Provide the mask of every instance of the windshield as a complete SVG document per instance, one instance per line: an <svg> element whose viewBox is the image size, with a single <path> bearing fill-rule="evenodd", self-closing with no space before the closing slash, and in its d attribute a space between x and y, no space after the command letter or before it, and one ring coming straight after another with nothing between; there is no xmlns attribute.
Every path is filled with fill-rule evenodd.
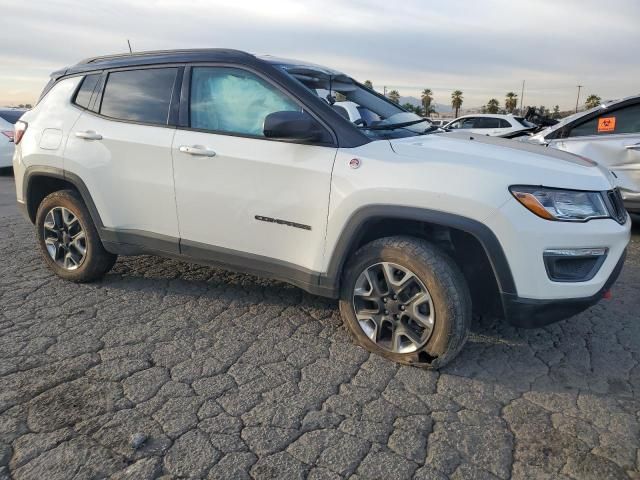
<svg viewBox="0 0 640 480"><path fill-rule="evenodd" d="M438 131L429 121L413 113L406 111L391 101L358 83L344 74L310 66L284 65L279 65L280 68L328 103L342 116L349 120L367 136L376 139L389 139L415 136Z"/></svg>

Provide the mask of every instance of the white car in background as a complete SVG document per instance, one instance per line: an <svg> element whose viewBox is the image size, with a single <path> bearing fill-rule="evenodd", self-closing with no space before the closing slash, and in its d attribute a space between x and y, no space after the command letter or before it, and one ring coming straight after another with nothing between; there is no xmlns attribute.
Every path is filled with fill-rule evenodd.
<svg viewBox="0 0 640 480"><path fill-rule="evenodd" d="M0 169L10 168L12 165L12 159L14 151L14 125L19 118L27 111L23 109L5 108L0 108L0 136Z"/></svg>
<svg viewBox="0 0 640 480"><path fill-rule="evenodd" d="M459 117L445 125L443 128L448 131L467 132L481 135L498 136L508 136L520 132L524 132L532 130L537 126L529 122L522 117L517 117L512 115L492 114L472 114Z"/></svg>
<svg viewBox="0 0 640 480"><path fill-rule="evenodd" d="M583 156L595 161L610 169L615 176L627 210L634 213L640 213L640 94L620 100L607 102L590 110L567 117L557 124L525 139L531 143L540 144Z"/></svg>

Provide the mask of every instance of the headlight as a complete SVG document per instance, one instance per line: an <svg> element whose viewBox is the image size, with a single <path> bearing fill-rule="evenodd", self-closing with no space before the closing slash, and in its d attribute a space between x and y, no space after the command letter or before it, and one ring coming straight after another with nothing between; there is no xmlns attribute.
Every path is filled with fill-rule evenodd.
<svg viewBox="0 0 640 480"><path fill-rule="evenodd" d="M511 186L510 190L513 196L530 211L541 217L549 220L572 221L583 221L594 218L606 218L610 216L600 192L579 191L529 186Z"/></svg>

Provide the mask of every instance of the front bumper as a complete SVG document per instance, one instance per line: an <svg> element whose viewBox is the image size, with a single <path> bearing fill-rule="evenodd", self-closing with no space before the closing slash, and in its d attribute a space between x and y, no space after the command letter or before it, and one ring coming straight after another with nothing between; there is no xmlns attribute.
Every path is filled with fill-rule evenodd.
<svg viewBox="0 0 640 480"><path fill-rule="evenodd" d="M566 299L553 299L549 300L524 298L513 294L503 293L502 300L505 317L512 325L523 328L535 328L544 326L575 315L598 303L615 282L620 275L626 256L626 249L603 286L596 294L587 297Z"/></svg>

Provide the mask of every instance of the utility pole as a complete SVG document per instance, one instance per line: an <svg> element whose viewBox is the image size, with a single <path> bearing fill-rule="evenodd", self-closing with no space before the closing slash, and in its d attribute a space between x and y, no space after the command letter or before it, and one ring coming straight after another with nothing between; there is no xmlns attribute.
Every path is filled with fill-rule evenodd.
<svg viewBox="0 0 640 480"><path fill-rule="evenodd" d="M386 98L387 94L387 89L386 84L383 88L383 92L384 92L383 94Z"/></svg>
<svg viewBox="0 0 640 480"><path fill-rule="evenodd" d="M128 46L130 53L132 53L132 49L129 39L127 39Z"/></svg>
<svg viewBox="0 0 640 480"><path fill-rule="evenodd" d="M578 90L576 104L575 112L577 113L578 112L578 108L580 95L581 88L584 86L580 85L579 85L577 86Z"/></svg>
<svg viewBox="0 0 640 480"><path fill-rule="evenodd" d="M525 84L525 80L523 80L522 85L521 95L520 114L522 116L524 116L523 107L524 90Z"/></svg>

